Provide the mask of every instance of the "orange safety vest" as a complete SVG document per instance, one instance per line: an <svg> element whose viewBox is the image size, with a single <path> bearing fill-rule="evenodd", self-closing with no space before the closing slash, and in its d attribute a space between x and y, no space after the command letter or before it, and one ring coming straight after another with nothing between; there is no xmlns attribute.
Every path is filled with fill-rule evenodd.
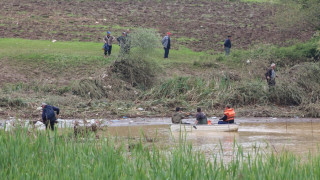
<svg viewBox="0 0 320 180"><path fill-rule="evenodd" d="M233 108L229 108L231 109L226 109L224 112L224 113L227 117L227 120L226 121L234 120L235 116L235 112Z"/></svg>

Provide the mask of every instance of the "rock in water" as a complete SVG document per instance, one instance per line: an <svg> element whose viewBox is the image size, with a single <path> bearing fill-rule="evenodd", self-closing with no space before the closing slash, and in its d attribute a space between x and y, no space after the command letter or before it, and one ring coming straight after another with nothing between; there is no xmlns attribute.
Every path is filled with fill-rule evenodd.
<svg viewBox="0 0 320 180"><path fill-rule="evenodd" d="M5 131L11 131L14 127L11 123L10 121L6 121L5 124Z"/></svg>

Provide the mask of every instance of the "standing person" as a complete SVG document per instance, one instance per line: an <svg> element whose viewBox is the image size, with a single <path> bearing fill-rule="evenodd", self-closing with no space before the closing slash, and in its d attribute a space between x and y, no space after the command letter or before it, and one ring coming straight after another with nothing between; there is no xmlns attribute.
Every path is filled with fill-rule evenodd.
<svg viewBox="0 0 320 180"><path fill-rule="evenodd" d="M267 71L265 75L266 75L267 82L269 86L275 86L276 82L275 81L276 75L275 70L275 66L276 66L273 62L270 67Z"/></svg>
<svg viewBox="0 0 320 180"><path fill-rule="evenodd" d="M228 105L227 105L224 112L224 116L220 119L218 119L222 121L218 121L218 124L229 124L234 123L235 113L234 109L230 107L232 106Z"/></svg>
<svg viewBox="0 0 320 180"><path fill-rule="evenodd" d="M176 107L176 111L172 116L172 123L175 124L180 124L182 123L182 119L186 118L185 117L185 116L182 111L180 107Z"/></svg>
<svg viewBox="0 0 320 180"><path fill-rule="evenodd" d="M201 108L197 108L196 121L195 125L196 124L208 124L206 115L201 111Z"/></svg>
<svg viewBox="0 0 320 180"><path fill-rule="evenodd" d="M111 55L112 47L112 43L116 40L114 36L111 36L111 32L109 30L107 33L107 36L104 37L104 42L105 46L104 51L104 57L106 58L107 53L109 57Z"/></svg>
<svg viewBox="0 0 320 180"><path fill-rule="evenodd" d="M56 115L54 111L58 112L57 113L58 116L60 111L59 108L52 106L45 104L47 103L42 103L42 111L43 109L42 115L42 119L45 125L46 125L46 129L48 129L48 126L50 122L50 127L52 131L54 130L54 126L56 119Z"/></svg>
<svg viewBox="0 0 320 180"><path fill-rule="evenodd" d="M131 34L130 29L127 29L126 32L126 49L127 53L130 53L131 45L131 36L130 32Z"/></svg>
<svg viewBox="0 0 320 180"><path fill-rule="evenodd" d="M164 38L162 40L162 44L164 48L165 53L164 54L164 58L168 58L170 47L171 49L171 38L170 40L171 33L169 32L168 31L166 36L164 36Z"/></svg>
<svg viewBox="0 0 320 180"><path fill-rule="evenodd" d="M227 36L227 38L224 43L225 54L227 57L230 53L231 45L231 36L229 36L231 35Z"/></svg>
<svg viewBox="0 0 320 180"><path fill-rule="evenodd" d="M117 40L119 44L120 48L120 55L124 55L129 53L128 45L127 40L126 32L122 32L122 36L118 37Z"/></svg>

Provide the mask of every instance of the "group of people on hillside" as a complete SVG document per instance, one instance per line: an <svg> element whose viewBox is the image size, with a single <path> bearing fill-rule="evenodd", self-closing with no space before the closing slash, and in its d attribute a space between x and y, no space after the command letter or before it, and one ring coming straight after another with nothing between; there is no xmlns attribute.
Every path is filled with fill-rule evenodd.
<svg viewBox="0 0 320 180"><path fill-rule="evenodd" d="M224 116L223 117L219 119L218 124L232 124L234 123L235 113L234 109L229 105L227 105L224 112ZM182 112L182 110L180 107L176 107L176 111L175 112L172 116L172 123L175 124L189 124L187 123L183 123L182 120L183 119L184 119L190 114ZM201 108L197 108L197 111L195 124L205 124L203 125L209 124L210 126L211 122L212 121L208 121L206 115L202 112Z"/></svg>
<svg viewBox="0 0 320 180"><path fill-rule="evenodd" d="M126 53L125 54L129 53L130 49L131 43L129 35L130 31L128 28L126 32L122 32L122 36L116 38L113 36L112 36L110 31L107 31L107 35L103 38L104 45L103 46L104 53L104 57L109 56L111 55L112 47L113 42L117 40L120 46L120 54ZM161 42L163 46L164 50L164 58L168 58L170 49L171 49L171 33L169 32L167 32L165 36L163 38ZM231 37L230 34L227 38L224 43L225 55L227 55L227 57L230 53L231 45Z"/></svg>

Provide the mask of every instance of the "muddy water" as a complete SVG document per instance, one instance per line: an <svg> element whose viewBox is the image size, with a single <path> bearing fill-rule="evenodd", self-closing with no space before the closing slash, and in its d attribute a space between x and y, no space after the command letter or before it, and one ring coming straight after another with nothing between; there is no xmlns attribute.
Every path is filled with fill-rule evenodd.
<svg viewBox="0 0 320 180"><path fill-rule="evenodd" d="M221 132L217 133L213 132L189 132L186 136L186 140L192 143L195 147L207 152L217 152L223 149L224 155L231 155L233 152L235 142L245 150L250 151L257 148L264 150L268 149L278 153L283 150L287 150L298 154L309 153L307 152L315 153L318 149L318 145L320 142L320 119L292 118L287 119L281 118L240 118L236 121L240 123L239 132ZM179 133L175 132L171 133L169 129L170 118L140 119L128 119L121 121L116 120L110 124L107 133L114 136L137 137L141 136L142 132L148 138L152 138L157 137L157 143L164 144L176 143L179 138ZM186 122L192 122L192 119L187 119Z"/></svg>
<svg viewBox="0 0 320 180"><path fill-rule="evenodd" d="M284 119L286 118L238 118L236 121L240 124L238 132L221 132L217 133L213 132L195 132L195 131L187 133L185 139L193 144L195 148L201 149L206 152L217 152L223 148L224 155L232 155L234 146L234 142L241 146L244 150L249 151L258 148L264 150L268 149L278 153L283 150L287 150L299 154L310 152L315 153L318 149L318 144L320 144L320 119L294 118ZM100 120L102 126L108 126L107 131L100 132L99 134L103 136L117 136L136 139L143 136L148 140L156 138L155 143L162 145L168 145L178 143L180 133L175 132L171 133L169 129L171 121L171 118L137 118L129 119L111 120ZM59 120L59 124L57 126L60 130L67 126L71 128L76 120ZM193 123L194 119L186 119L185 122ZM217 122L217 118L214 117L210 118L213 122ZM5 121L1 121L2 126Z"/></svg>

